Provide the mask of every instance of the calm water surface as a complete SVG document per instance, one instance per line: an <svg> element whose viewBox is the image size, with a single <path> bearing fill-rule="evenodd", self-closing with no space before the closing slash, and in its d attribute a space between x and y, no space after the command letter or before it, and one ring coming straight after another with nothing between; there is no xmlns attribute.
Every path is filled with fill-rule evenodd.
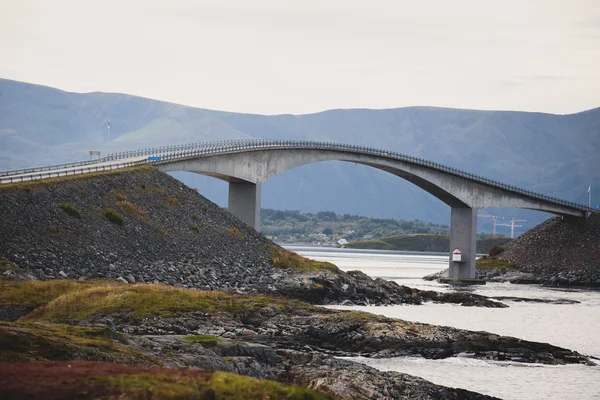
<svg viewBox="0 0 600 400"><path fill-rule="evenodd" d="M484 331L552 344L600 358L600 291L570 290L556 290L533 285L489 284L483 286L475 286L466 290L486 296L509 296L530 298L578 300L580 304L547 304L506 301L510 308L494 309L428 303L420 306L374 306L336 307L343 309L361 310L396 318L478 331ZM574 366L549 366L475 360L467 358L455 357L443 360L426 360L422 358L412 358L370 359L358 357L352 359L382 370L398 371L422 377L437 384L468 389L506 399L600 399L600 367ZM456 290L449 286L422 280L422 276L439 271L447 266L447 255L422 253L336 249L298 246L285 246L304 256L319 260L332 262L344 271L359 270L371 276L392 280L400 284L426 290L448 291Z"/></svg>

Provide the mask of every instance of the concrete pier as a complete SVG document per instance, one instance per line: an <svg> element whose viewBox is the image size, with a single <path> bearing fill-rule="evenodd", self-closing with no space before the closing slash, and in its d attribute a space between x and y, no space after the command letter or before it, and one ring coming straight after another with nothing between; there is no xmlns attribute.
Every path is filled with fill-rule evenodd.
<svg viewBox="0 0 600 400"><path fill-rule="evenodd" d="M250 226L255 228L258 231L260 231L260 214L261 192L261 183L256 184L248 182L229 182L228 208L229 212L236 216Z"/></svg>
<svg viewBox="0 0 600 400"><path fill-rule="evenodd" d="M466 207L452 207L451 212L449 264L449 279L474 279L476 270L476 240L477 218L477 209ZM453 261L453 252L457 247L461 253L461 262Z"/></svg>

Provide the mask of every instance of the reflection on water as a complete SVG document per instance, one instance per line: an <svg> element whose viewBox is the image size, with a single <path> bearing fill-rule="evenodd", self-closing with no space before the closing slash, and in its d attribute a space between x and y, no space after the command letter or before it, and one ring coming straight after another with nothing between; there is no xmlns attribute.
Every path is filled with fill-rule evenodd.
<svg viewBox="0 0 600 400"><path fill-rule="evenodd" d="M493 283L482 286L472 286L467 289L474 293L492 297L503 296L530 298L577 300L580 304L553 304L506 301L510 308L494 309L430 303L420 306L409 305L380 307L374 306L336 308L362 310L396 318L479 331L486 331L536 341L549 343L600 358L600 291L572 289L555 289L532 285L518 285ZM390 359L355 359L382 370L398 371L420 376L437 384L468 389L507 399L600 399L600 367L574 366L550 366L495 362L456 357L444 360L429 360L403 357ZM422 276L437 272L447 266L448 254L353 250L290 246L288 248L310 258L332 262L344 271L359 270L371 276L392 280L400 284L425 290L452 291L457 287L421 280Z"/></svg>

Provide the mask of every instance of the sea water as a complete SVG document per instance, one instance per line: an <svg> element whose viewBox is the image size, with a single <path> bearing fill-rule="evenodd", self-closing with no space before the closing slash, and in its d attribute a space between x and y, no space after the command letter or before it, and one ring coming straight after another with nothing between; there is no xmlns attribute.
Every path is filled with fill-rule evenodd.
<svg viewBox="0 0 600 400"><path fill-rule="evenodd" d="M533 285L515 285L507 283L489 283L483 286L471 286L463 290L491 297L498 296L555 300L559 299L574 300L580 302L575 304L554 304L521 302L506 300L510 308L496 309L477 307L463 307L459 305L426 303L421 305L335 307L342 309L360 310L406 320L448 326L476 331L484 331L547 343L577 351L583 354L600 358L600 291L575 289L556 289ZM551 366L547 365L477 360L466 357L453 357L442 360L429 360L419 357L401 357L382 359L356 357L351 359L381 370L402 372L421 377L437 384L471 390L505 399L600 399L600 368L581 365ZM451 286L423 280L422 277L447 267L448 254L340 249L318 247L286 246L304 256L334 263L343 271L359 270L373 277L378 277L394 281L399 284L421 289L445 292L458 290Z"/></svg>

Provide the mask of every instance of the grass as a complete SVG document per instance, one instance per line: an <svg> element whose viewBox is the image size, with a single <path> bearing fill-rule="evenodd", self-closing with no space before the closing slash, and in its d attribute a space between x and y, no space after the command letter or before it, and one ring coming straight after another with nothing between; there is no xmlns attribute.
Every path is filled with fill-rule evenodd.
<svg viewBox="0 0 600 400"><path fill-rule="evenodd" d="M171 206L175 207L179 207L180 205L180 200L175 197L169 197L168 196L167 201Z"/></svg>
<svg viewBox="0 0 600 400"><path fill-rule="evenodd" d="M122 335L104 327L80 327L65 325L56 325L32 323L20 323L0 322L0 361L64 360L77 359L104 361L109 360L119 362L134 361L138 363L149 363L154 364L157 362L146 356L138 353L118 343L124 340Z"/></svg>
<svg viewBox="0 0 600 400"><path fill-rule="evenodd" d="M107 286L117 286L122 284L116 282L95 280L89 281L60 280L40 281L10 281L2 280L0 283L0 305L20 305L35 308L50 302L65 294L90 289L88 288Z"/></svg>
<svg viewBox="0 0 600 400"><path fill-rule="evenodd" d="M193 231L198 234L199 232L200 234L200 229L197 227L199 226L193 225L189 228Z"/></svg>
<svg viewBox="0 0 600 400"><path fill-rule="evenodd" d="M232 227L227 228L227 231L232 234L238 237L242 240L244 240L246 239L242 232L236 227L234 226L230 226Z"/></svg>
<svg viewBox="0 0 600 400"><path fill-rule="evenodd" d="M124 220L121 214L118 213L118 212L111 208L106 208L104 212L105 217L111 222L117 225L122 226L124 225Z"/></svg>
<svg viewBox="0 0 600 400"><path fill-rule="evenodd" d="M498 258L485 255L476 260L476 268L479 270L505 269L511 270L515 270L518 268L513 264Z"/></svg>
<svg viewBox="0 0 600 400"><path fill-rule="evenodd" d="M307 303L272 296L251 294L235 294L216 291L204 291L151 284L137 284L135 285L96 285L83 290L65 290L65 293L37 308L23 318L22 321L43 321L55 323L61 323L73 320L82 320L95 315L126 314L130 319L139 320L159 315L171 316L194 311L198 311L214 313L238 313L268 307L279 309L283 313L299 309L318 310ZM47 300L56 294L46 296L41 300ZM27 289L22 292L30 293L32 289Z"/></svg>
<svg viewBox="0 0 600 400"><path fill-rule="evenodd" d="M142 220L147 222L149 219L147 215L146 216L146 212L140 209L132 203L126 200L120 200L115 203L115 205L119 208L125 213L139 217Z"/></svg>
<svg viewBox="0 0 600 400"><path fill-rule="evenodd" d="M125 201L127 200L127 196L121 191L117 190L111 190L109 193L109 195L113 197L118 201Z"/></svg>
<svg viewBox="0 0 600 400"><path fill-rule="evenodd" d="M59 208L72 217L80 219L81 217L81 212L77 209L75 205L71 203L59 203L58 206Z"/></svg>
<svg viewBox="0 0 600 400"><path fill-rule="evenodd" d="M269 258L273 266L277 268L292 269L302 272L308 272L324 270L328 270L337 273L341 272L338 267L331 263L312 260L301 256L296 253L288 251L278 246L272 245L268 245L267 248L269 254Z"/></svg>
<svg viewBox="0 0 600 400"><path fill-rule="evenodd" d="M290 400L317 400L330 398L306 388L298 386L287 386L276 382L258 379L226 372L214 371L198 371L194 371L194 376L176 375L178 373L162 374L140 374L94 377L76 383L83 393L92 394L97 391L109 398L129 399L134 400L151 399L155 400L180 399L215 400L219 399L242 400L248 399L269 400L283 399Z"/></svg>
<svg viewBox="0 0 600 400"><path fill-rule="evenodd" d="M218 344L220 340L218 337L207 335L186 335L183 339L187 341L192 343L196 343L200 344L204 347L214 347Z"/></svg>
<svg viewBox="0 0 600 400"><path fill-rule="evenodd" d="M161 234L165 236L169 236L170 234L170 233L167 229L162 226L158 224L154 224L153 227L154 231Z"/></svg>

